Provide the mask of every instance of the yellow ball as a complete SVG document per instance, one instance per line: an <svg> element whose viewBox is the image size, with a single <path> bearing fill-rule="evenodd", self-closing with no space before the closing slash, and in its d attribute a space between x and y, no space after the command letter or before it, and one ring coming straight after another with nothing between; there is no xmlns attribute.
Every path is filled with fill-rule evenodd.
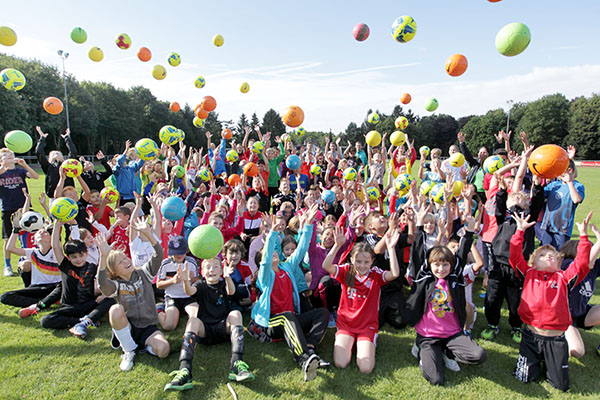
<svg viewBox="0 0 600 400"><path fill-rule="evenodd" d="M252 147L252 151L257 154L261 154L264 148L264 144L260 141L258 141L254 143Z"/></svg>
<svg viewBox="0 0 600 400"><path fill-rule="evenodd" d="M67 177L73 178L78 176L82 174L83 168L82 163L75 159L67 159L61 164L61 168L65 171Z"/></svg>
<svg viewBox="0 0 600 400"><path fill-rule="evenodd" d="M193 125L198 128L202 128L204 125L204 120L197 117L194 117L193 121Z"/></svg>
<svg viewBox="0 0 600 400"><path fill-rule="evenodd" d="M171 125L164 125L159 131L159 139L164 143L171 146L177 143L180 139L179 129Z"/></svg>
<svg viewBox="0 0 600 400"><path fill-rule="evenodd" d="M121 49L125 50L130 48L131 46L131 41L130 37L126 34L124 33L120 33L115 40L116 45Z"/></svg>
<svg viewBox="0 0 600 400"><path fill-rule="evenodd" d="M240 88L240 91L243 93L247 93L249 91L250 87L248 83L247 82L243 82Z"/></svg>
<svg viewBox="0 0 600 400"><path fill-rule="evenodd" d="M353 181L355 180L357 175L357 171L353 168L351 167L349 167L345 169L343 173L343 178L344 180Z"/></svg>
<svg viewBox="0 0 600 400"><path fill-rule="evenodd" d="M26 79L24 75L19 71L11 68L8 68L0 71L0 84L8 90L15 91L22 90L26 83Z"/></svg>
<svg viewBox="0 0 600 400"><path fill-rule="evenodd" d="M167 73L166 68L161 65L155 65L153 68L152 72L152 76L156 79L158 80L162 80L166 77Z"/></svg>
<svg viewBox="0 0 600 400"><path fill-rule="evenodd" d="M88 56L92 61L96 62L100 62L103 58L104 57L103 52L99 47L93 47L89 50L88 55Z"/></svg>
<svg viewBox="0 0 600 400"><path fill-rule="evenodd" d="M454 153L449 159L449 163L454 167L460 167L464 165L465 160L464 156L460 153L456 152L458 153Z"/></svg>
<svg viewBox="0 0 600 400"><path fill-rule="evenodd" d="M406 117L402 116L399 116L395 121L395 125L397 129L401 130L405 129L408 125L408 121Z"/></svg>
<svg viewBox="0 0 600 400"><path fill-rule="evenodd" d="M464 187L464 183L461 181L455 181L453 184L453 196L455 197L459 197L462 193L462 191Z"/></svg>
<svg viewBox="0 0 600 400"><path fill-rule="evenodd" d="M381 142L381 136L379 132L374 130L369 132L366 136L366 142L369 146L373 147L378 146Z"/></svg>
<svg viewBox="0 0 600 400"><path fill-rule="evenodd" d="M444 184L440 183L438 183L432 187L429 193L433 201L441 205L444 201Z"/></svg>
<svg viewBox="0 0 600 400"><path fill-rule="evenodd" d="M69 221L73 219L77 216L79 209L77 203L70 198L64 197L55 198L50 205L50 213L54 218L64 222Z"/></svg>
<svg viewBox="0 0 600 400"><path fill-rule="evenodd" d="M115 189L111 187L106 187L101 190L100 194L102 198L107 200L109 204L110 203L115 203L119 198L119 192Z"/></svg>
<svg viewBox="0 0 600 400"><path fill-rule="evenodd" d="M402 16L397 18L394 22L392 26L392 35L396 41L403 43L408 42L413 39L416 33L417 28L415 20L409 16Z"/></svg>
<svg viewBox="0 0 600 400"><path fill-rule="evenodd" d="M0 26L0 44L7 46L12 46L16 43L17 39L17 36L15 32L10 28L6 26L2 26L1 28Z"/></svg>
<svg viewBox="0 0 600 400"><path fill-rule="evenodd" d="M140 159L146 161L151 160L155 158L159 155L159 150L158 146L154 140L147 138L143 138L136 142L135 147L136 153Z"/></svg>
<svg viewBox="0 0 600 400"><path fill-rule="evenodd" d="M202 76L198 76L195 81L194 84L196 88L203 88L205 85L205 80Z"/></svg>
<svg viewBox="0 0 600 400"><path fill-rule="evenodd" d="M376 124L380 122L380 117L378 113L377 112L373 112L368 115L367 119L370 124Z"/></svg>
<svg viewBox="0 0 600 400"><path fill-rule="evenodd" d="M213 44L218 47L221 47L224 43L224 39L222 35L218 34L213 37Z"/></svg>
<svg viewBox="0 0 600 400"><path fill-rule="evenodd" d="M401 146L406 142L406 138L405 134L401 131L397 131L393 132L390 138L391 144L397 147Z"/></svg>
<svg viewBox="0 0 600 400"><path fill-rule="evenodd" d="M376 201L380 199L381 194L378 188L374 187L369 187L368 189L367 187L367 192L369 200L370 201Z"/></svg>
<svg viewBox="0 0 600 400"><path fill-rule="evenodd" d="M171 52L167 60L169 64L170 65L174 67L179 66L181 62L181 58L179 54L174 52Z"/></svg>
<svg viewBox="0 0 600 400"><path fill-rule="evenodd" d="M419 150L419 153L424 153L424 156L427 157L429 156L430 152L430 148L427 146L421 146Z"/></svg>
<svg viewBox="0 0 600 400"><path fill-rule="evenodd" d="M310 169L310 174L314 176L319 175L320 175L322 171L320 166L317 164L313 164Z"/></svg>

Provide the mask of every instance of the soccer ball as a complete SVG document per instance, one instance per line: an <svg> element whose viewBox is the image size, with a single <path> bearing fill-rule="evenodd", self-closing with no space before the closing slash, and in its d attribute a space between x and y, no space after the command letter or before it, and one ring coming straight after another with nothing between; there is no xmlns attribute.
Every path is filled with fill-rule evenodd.
<svg viewBox="0 0 600 400"><path fill-rule="evenodd" d="M43 215L39 213L34 211L26 211L21 217L19 223L22 229L28 232L34 232L43 228L44 224L44 220Z"/></svg>
<svg viewBox="0 0 600 400"><path fill-rule="evenodd" d="M207 182L210 181L212 175L210 171L206 168L202 168L198 173L197 175L203 182Z"/></svg>
<svg viewBox="0 0 600 400"><path fill-rule="evenodd" d="M409 174L405 173L401 174L399 174L396 178L394 183L397 190L401 193L406 193L409 189L413 180L413 179Z"/></svg>
<svg viewBox="0 0 600 400"><path fill-rule="evenodd" d="M368 115L367 119L370 124L376 124L380 122L380 117L378 113L374 112L373 112Z"/></svg>
<svg viewBox="0 0 600 400"><path fill-rule="evenodd" d="M321 199L322 199L324 203L331 205L335 201L336 197L335 193L333 191L329 190L325 190L321 195Z"/></svg>
<svg viewBox="0 0 600 400"><path fill-rule="evenodd" d="M152 76L156 79L158 80L162 80L166 77L167 73L165 67L161 65L155 65L153 68L152 72Z"/></svg>
<svg viewBox="0 0 600 400"><path fill-rule="evenodd" d="M252 151L257 154L261 154L264 148L264 144L260 141L257 141L256 143L255 141L252 147Z"/></svg>
<svg viewBox="0 0 600 400"><path fill-rule="evenodd" d="M462 181L458 180L453 183L453 197L457 197L461 196L463 188L464 188L464 184Z"/></svg>
<svg viewBox="0 0 600 400"><path fill-rule="evenodd" d="M301 166L301 160L299 156L297 155L291 155L287 157L286 162L286 167L291 170L295 170L300 168Z"/></svg>
<svg viewBox="0 0 600 400"><path fill-rule="evenodd" d="M392 26L392 35L395 40L399 42L404 43L408 42L413 39L416 33L417 28L415 20L409 16L399 16L394 22Z"/></svg>
<svg viewBox="0 0 600 400"><path fill-rule="evenodd" d="M169 64L170 65L174 67L179 66L181 61L181 58L179 54L174 52L171 52L167 60Z"/></svg>
<svg viewBox="0 0 600 400"><path fill-rule="evenodd" d="M427 195L434 185L434 183L429 180L424 180L421 184L419 190L420 188L420 193L423 195Z"/></svg>
<svg viewBox="0 0 600 400"><path fill-rule="evenodd" d="M50 212L53 217L58 220L64 222L69 221L75 218L78 213L79 208L76 202L70 198L65 197L61 197L53 200L50 206Z"/></svg>
<svg viewBox="0 0 600 400"><path fill-rule="evenodd" d="M321 167L317 164L313 164L310 169L310 174L314 176L319 175L320 175L322 171L321 172Z"/></svg>
<svg viewBox="0 0 600 400"><path fill-rule="evenodd" d="M196 88L203 88L205 85L205 80L202 76L198 76L195 80L194 84Z"/></svg>
<svg viewBox="0 0 600 400"><path fill-rule="evenodd" d="M379 200L381 194L380 193L379 189L375 187L371 187L367 188L367 193L369 201L375 201Z"/></svg>
<svg viewBox="0 0 600 400"><path fill-rule="evenodd" d="M400 130L401 130L405 129L408 125L408 121L406 117L403 116L399 116L395 121L395 127Z"/></svg>
<svg viewBox="0 0 600 400"><path fill-rule="evenodd" d="M224 43L224 39L222 35L218 34L213 37L213 44L218 47L221 47Z"/></svg>
<svg viewBox="0 0 600 400"><path fill-rule="evenodd" d="M136 153L141 160L147 161L155 159L159 153L159 148L155 141L151 139L147 138L143 138L136 142L135 147Z"/></svg>
<svg viewBox="0 0 600 400"><path fill-rule="evenodd" d="M75 27L71 32L70 36L73 41L79 44L80 44L84 43L87 39L87 34L84 29L83 29L79 27Z"/></svg>
<svg viewBox="0 0 600 400"><path fill-rule="evenodd" d="M500 156L496 155L486 158L486 159L483 164L483 168L486 173L491 174L492 174L504 166L504 161Z"/></svg>
<svg viewBox="0 0 600 400"><path fill-rule="evenodd" d="M464 165L465 160L464 156L460 153L457 152L452 155L448 160L449 164L454 167L460 167Z"/></svg>
<svg viewBox="0 0 600 400"><path fill-rule="evenodd" d="M202 128L204 125L204 120L197 117L194 117L193 121L193 125L198 128Z"/></svg>
<svg viewBox="0 0 600 400"><path fill-rule="evenodd" d="M65 171L67 177L72 178L77 177L82 174L83 168L81 162L75 159L67 159L61 164L61 168Z"/></svg>
<svg viewBox="0 0 600 400"><path fill-rule="evenodd" d="M301 127L298 128L295 133L296 133L297 136L303 136L306 132L305 128L301 126Z"/></svg>
<svg viewBox="0 0 600 400"><path fill-rule="evenodd" d="M240 91L243 93L247 93L249 91L250 87L248 83L247 82L243 82L240 88Z"/></svg>
<svg viewBox="0 0 600 400"><path fill-rule="evenodd" d="M302 124L304 120L304 113L302 109L298 106L292 105L287 108L282 117L283 122L288 126L292 128L296 128Z"/></svg>
<svg viewBox="0 0 600 400"><path fill-rule="evenodd" d="M19 91L24 87L26 83L26 79L24 75L19 71L11 68L7 68L0 72L0 83L8 90L15 91Z"/></svg>
<svg viewBox="0 0 600 400"><path fill-rule="evenodd" d="M357 171L353 168L351 167L349 167L345 169L343 173L343 178L344 180L353 181L355 180L357 175Z"/></svg>
<svg viewBox="0 0 600 400"><path fill-rule="evenodd" d="M441 205L444 201L444 184L440 183L438 183L432 187L429 193L433 201Z"/></svg>
<svg viewBox="0 0 600 400"><path fill-rule="evenodd" d="M185 133L182 129L178 129L177 133L178 141L183 141L185 138Z"/></svg>
<svg viewBox="0 0 600 400"><path fill-rule="evenodd" d="M537 176L548 179L552 179L560 176L568 169L569 163L568 153L561 147L553 144L548 144L536 148L532 153L529 159L528 164L531 171Z"/></svg>
<svg viewBox="0 0 600 400"><path fill-rule="evenodd" d="M394 131L390 137L390 140L393 146L399 147L403 145L406 141L406 137L404 133L401 131Z"/></svg>
<svg viewBox="0 0 600 400"><path fill-rule="evenodd" d="M177 128L171 125L165 125L160 129L159 134L159 139L164 143L170 146L176 144L179 140L179 133Z"/></svg>
<svg viewBox="0 0 600 400"><path fill-rule="evenodd" d="M96 46L92 47L91 47L88 53L88 57L93 61L96 62L100 62L103 58L104 57L102 49Z"/></svg>
<svg viewBox="0 0 600 400"><path fill-rule="evenodd" d="M381 136L379 132L374 130L369 132L368 133L365 138L366 143L370 146L373 147L377 146L382 143L381 142Z"/></svg>
<svg viewBox="0 0 600 400"><path fill-rule="evenodd" d="M428 157L430 153L430 148L427 146L421 146L419 150L420 155L421 154L424 154L425 157Z"/></svg>
<svg viewBox="0 0 600 400"><path fill-rule="evenodd" d="M127 34L123 33L119 35L118 35L116 39L115 40L116 45L121 49L125 50L131 47L131 40L130 38Z"/></svg>
<svg viewBox="0 0 600 400"><path fill-rule="evenodd" d="M531 40L531 33L528 27L524 24L514 22L516 23L511 23L503 27L498 33L495 40L495 44L498 51L505 56L515 56L523 52L528 46Z"/></svg>
<svg viewBox="0 0 600 400"><path fill-rule="evenodd" d="M281 137L281 141L285 143L289 142L291 139L291 137L287 134L283 134Z"/></svg>
<svg viewBox="0 0 600 400"><path fill-rule="evenodd" d="M107 200L109 204L110 203L114 203L118 200L120 196L118 191L115 189L111 187L106 187L101 190L100 194L102 198Z"/></svg>
<svg viewBox="0 0 600 400"><path fill-rule="evenodd" d="M185 169L184 167L180 165L177 165L173 167L172 171L175 171L175 174L177 178L183 178L185 174Z"/></svg>
<svg viewBox="0 0 600 400"><path fill-rule="evenodd" d="M432 112L436 110L438 108L439 104L438 100L436 98L432 97L428 99L427 100L425 104L425 109L430 112Z"/></svg>
<svg viewBox="0 0 600 400"><path fill-rule="evenodd" d="M226 160L231 163L233 163L239 160L239 156L237 152L238 151L233 150L229 150L226 154Z"/></svg>

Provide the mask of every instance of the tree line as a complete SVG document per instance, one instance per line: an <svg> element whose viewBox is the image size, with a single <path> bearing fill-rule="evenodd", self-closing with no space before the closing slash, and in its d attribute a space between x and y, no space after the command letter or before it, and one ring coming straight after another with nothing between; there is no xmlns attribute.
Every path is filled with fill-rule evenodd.
<svg viewBox="0 0 600 400"><path fill-rule="evenodd" d="M170 110L168 102L158 100L149 89L137 85L124 91L106 82L80 82L71 75L66 75L72 136L81 154L94 154L99 148L110 154L122 152L126 140L136 141L147 136L157 141L159 128L168 124L178 127L186 133L185 143L194 147L206 147L206 130L217 133L226 127L232 130L235 140L242 141L246 127L260 126L262 131L280 135L287 131L279 113L270 108L260 120L255 112L251 115L241 114L238 121L220 120L218 112L211 112L201 129L193 125L193 106L186 104L176 114ZM489 110L485 115L472 115L459 118L444 114L420 116L401 105L396 105L390 115L374 110L366 110L363 122L350 122L344 132L327 132L309 131L301 137L291 132L292 140L299 145L308 141L323 146L328 136L333 142L340 134L344 145L348 142L364 141L364 135L374 129L382 133L395 131L394 121L400 116L405 116L409 122L405 132L418 148L423 145L441 148L446 155L448 147L456 141L456 133L461 130L467 134L467 142L471 151L476 153L480 147L493 145L495 133L506 128L508 116L504 109ZM554 143L566 147L568 143L577 147L577 159L600 159L600 96L595 94L588 98L582 96L569 100L563 94L546 95L536 101L515 103L510 110L509 126L513 132L527 131L530 143L537 145ZM63 99L63 78L57 67L44 64L36 60L28 60L0 54L0 69L13 68L20 70L27 78L26 86L17 92L0 89L0 131L4 133L16 129L23 130L33 135L38 124L46 131L53 133L54 147L65 150L58 134L67 129L64 112L57 116L50 115L42 107L43 100L51 95ZM377 111L382 118L377 125L368 124L366 116L373 111ZM512 135L513 148L519 152L521 144L518 135Z"/></svg>

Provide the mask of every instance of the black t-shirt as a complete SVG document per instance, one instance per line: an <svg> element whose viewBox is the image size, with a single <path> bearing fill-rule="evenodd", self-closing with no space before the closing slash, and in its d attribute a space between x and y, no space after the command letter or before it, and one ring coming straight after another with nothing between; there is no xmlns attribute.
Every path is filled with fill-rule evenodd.
<svg viewBox="0 0 600 400"><path fill-rule="evenodd" d="M94 281L97 269L97 265L86 262L82 267L76 267L65 257L59 268L62 273L62 291L61 304L66 305L73 305L87 302L95 300L94 287Z"/></svg>
<svg viewBox="0 0 600 400"><path fill-rule="evenodd" d="M17 165L14 169L10 169L0 175L0 199L3 211L14 211L22 207L25 202L25 197L22 191L23 187L27 188L25 180L27 175L27 170Z"/></svg>
<svg viewBox="0 0 600 400"><path fill-rule="evenodd" d="M225 320L231 309L231 303L226 291L226 284L224 280L220 280L217 284L213 285L208 284L204 279L201 279L194 284L197 290L195 297L199 305L198 318L202 320L203 323L213 324Z"/></svg>

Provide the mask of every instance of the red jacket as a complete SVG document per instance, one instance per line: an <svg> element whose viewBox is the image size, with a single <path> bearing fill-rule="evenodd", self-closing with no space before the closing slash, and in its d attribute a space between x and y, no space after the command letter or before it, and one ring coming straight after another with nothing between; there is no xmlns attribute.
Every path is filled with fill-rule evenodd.
<svg viewBox="0 0 600 400"><path fill-rule="evenodd" d="M520 305L518 309L519 315L524 323L541 329L565 331L573 323L569 309L569 299L568 294L571 289L582 281L589 271L589 256L592 245L587 236L581 236L577 250L577 257L566 270L554 272L540 271L528 265L523 256L523 250L524 232L518 230L512 237L510 243L510 255L509 262L512 267L520 276L524 276L524 282Z"/></svg>

